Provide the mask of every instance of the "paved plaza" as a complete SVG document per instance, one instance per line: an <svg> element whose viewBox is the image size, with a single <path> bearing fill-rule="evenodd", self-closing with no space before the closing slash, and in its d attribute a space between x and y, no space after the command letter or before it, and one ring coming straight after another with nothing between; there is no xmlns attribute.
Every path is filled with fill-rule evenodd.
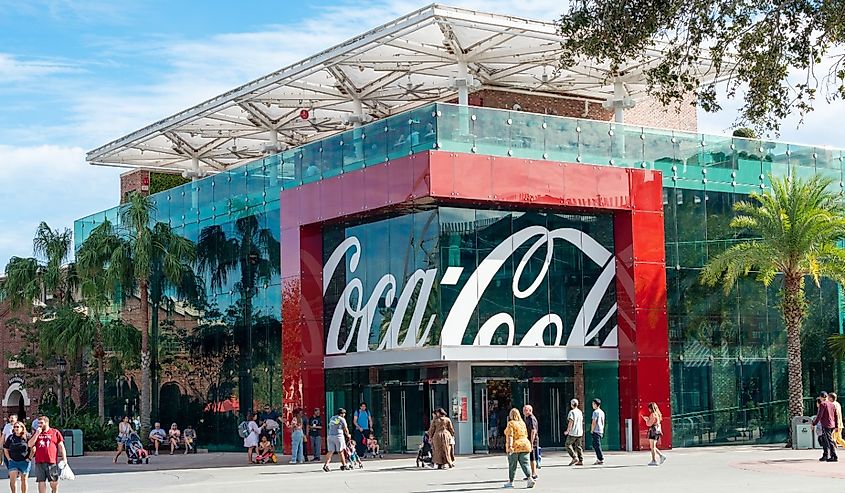
<svg viewBox="0 0 845 493"><path fill-rule="evenodd" d="M414 467L414 456L408 456L366 462L363 470L322 472L318 464L251 466L243 465L244 455L211 453L188 456L161 456L144 466L112 465L110 458L102 456L78 458L72 460L78 477L75 481L62 483L61 492L160 492L164 493L193 492L214 493L238 491L248 492L297 491L445 493L494 491L500 489L506 478L506 458L501 455L460 457L454 470L422 470ZM700 449L680 449L669 452L669 460L661 467L647 467L648 457L645 453L610 453L604 466L567 467L568 460L561 451L547 452L536 491L586 491L695 493L700 492L806 492L821 487L845 487L845 464L818 463L819 451L792 451L777 447L715 447ZM514 487L525 488L525 482L517 480ZM588 454L584 463L591 464L594 458Z"/></svg>

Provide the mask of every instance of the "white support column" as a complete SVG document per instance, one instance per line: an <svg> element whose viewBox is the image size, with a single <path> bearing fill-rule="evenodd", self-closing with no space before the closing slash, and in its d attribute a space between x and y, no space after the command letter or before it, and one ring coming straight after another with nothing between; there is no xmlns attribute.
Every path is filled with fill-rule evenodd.
<svg viewBox="0 0 845 493"><path fill-rule="evenodd" d="M278 133L276 129L274 128L275 129L270 129L269 134L270 144L275 147L278 146L279 141L278 140Z"/></svg>
<svg viewBox="0 0 845 493"><path fill-rule="evenodd" d="M624 123L624 115L626 91L623 83L617 79L614 83L614 121L619 124Z"/></svg>
<svg viewBox="0 0 845 493"><path fill-rule="evenodd" d="M472 379L471 364L467 362L449 362L448 367L448 391L452 409L448 411L451 415L456 434L455 454L473 454L473 418L472 414L473 406ZM464 398L466 400L467 412L466 421L460 421L461 406Z"/></svg>
<svg viewBox="0 0 845 493"><path fill-rule="evenodd" d="M470 81L468 70L466 62L458 62L457 88L458 92L458 104L464 106L468 106L469 104L468 98Z"/></svg>
<svg viewBox="0 0 845 493"><path fill-rule="evenodd" d="M191 178L193 182L201 178L201 175L199 163L199 159L197 156L193 156L191 161L192 165L191 170Z"/></svg>
<svg viewBox="0 0 845 493"><path fill-rule="evenodd" d="M364 118L363 107L362 101L357 97L353 97L352 102L353 110L352 114L353 118L352 120L354 128L360 127L362 123Z"/></svg>

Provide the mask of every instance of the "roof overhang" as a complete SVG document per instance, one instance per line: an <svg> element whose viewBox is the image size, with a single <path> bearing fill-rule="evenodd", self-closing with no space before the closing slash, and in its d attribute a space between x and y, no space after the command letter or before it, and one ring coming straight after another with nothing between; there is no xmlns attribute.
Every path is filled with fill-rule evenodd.
<svg viewBox="0 0 845 493"><path fill-rule="evenodd" d="M658 49L622 68L619 75L611 74L608 66L586 62L560 69L561 39L553 23L468 10L434 4L376 28L304 60L267 75L134 132L87 153L87 159L91 164L176 171L190 170L197 166L204 172L222 171L287 147L296 146L351 127L357 114L363 113L365 121L395 114L430 102L454 99L458 93L458 64L465 64L473 82L471 90L483 88L522 91L545 95L566 95L603 101L618 96L620 82L626 96L635 100L646 97L645 70L662 59ZM713 80L711 67L704 65L696 68L704 81ZM302 118L302 110L308 110L308 118Z"/></svg>

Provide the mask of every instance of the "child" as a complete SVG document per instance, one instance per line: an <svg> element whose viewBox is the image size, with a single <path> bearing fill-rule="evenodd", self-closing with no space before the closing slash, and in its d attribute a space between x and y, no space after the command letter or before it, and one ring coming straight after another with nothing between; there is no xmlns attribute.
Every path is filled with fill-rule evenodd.
<svg viewBox="0 0 845 493"><path fill-rule="evenodd" d="M371 457L376 458L383 458L383 456L380 452L379 444L377 440L372 432L370 432L369 436L366 440L366 445L368 453Z"/></svg>
<svg viewBox="0 0 845 493"><path fill-rule="evenodd" d="M363 468L363 464L356 450L355 442L350 436L346 446L347 462L349 463L349 467L350 471L356 463L359 469Z"/></svg>
<svg viewBox="0 0 845 493"><path fill-rule="evenodd" d="M262 435L257 450L258 452L255 458L255 463L260 464L265 464L269 462L276 463L277 459L274 448L272 444L266 435Z"/></svg>

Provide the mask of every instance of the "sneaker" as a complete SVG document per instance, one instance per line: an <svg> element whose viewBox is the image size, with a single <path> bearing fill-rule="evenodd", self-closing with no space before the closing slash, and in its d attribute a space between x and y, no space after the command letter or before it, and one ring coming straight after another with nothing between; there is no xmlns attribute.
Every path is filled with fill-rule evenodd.
<svg viewBox="0 0 845 493"><path fill-rule="evenodd" d="M574 465L579 466L583 466L583 461L579 461Z"/></svg>
<svg viewBox="0 0 845 493"><path fill-rule="evenodd" d="M532 478L534 481L538 480L538 475L536 474L535 473L532 477Z"/></svg>
<svg viewBox="0 0 845 493"><path fill-rule="evenodd" d="M508 482L503 485L503 488L509 489L514 487L513 486L512 482Z"/></svg>
<svg viewBox="0 0 845 493"><path fill-rule="evenodd" d="M829 459L826 457L822 457L818 459L820 462L825 462Z"/></svg>
<svg viewBox="0 0 845 493"><path fill-rule="evenodd" d="M330 472L330 470L328 466L329 465L323 465L323 471L328 472Z"/></svg>
<svg viewBox="0 0 845 493"><path fill-rule="evenodd" d="M532 479L531 479L529 480L528 481L526 487L529 488L534 488L536 482Z"/></svg>
<svg viewBox="0 0 845 493"><path fill-rule="evenodd" d="M648 463L648 466L658 466L658 463L656 461L652 461Z"/></svg>
<svg viewBox="0 0 845 493"><path fill-rule="evenodd" d="M571 466L577 464L578 461L576 459L572 459L570 463L567 465Z"/></svg>
<svg viewBox="0 0 845 493"><path fill-rule="evenodd" d="M605 463L601 460L596 460L594 463L594 465L602 465Z"/></svg>
<svg viewBox="0 0 845 493"><path fill-rule="evenodd" d="M663 455L661 455L660 458L660 465L662 465L667 459L667 457Z"/></svg>
<svg viewBox="0 0 845 493"><path fill-rule="evenodd" d="M828 462L838 462L838 458L831 458L826 461Z"/></svg>

